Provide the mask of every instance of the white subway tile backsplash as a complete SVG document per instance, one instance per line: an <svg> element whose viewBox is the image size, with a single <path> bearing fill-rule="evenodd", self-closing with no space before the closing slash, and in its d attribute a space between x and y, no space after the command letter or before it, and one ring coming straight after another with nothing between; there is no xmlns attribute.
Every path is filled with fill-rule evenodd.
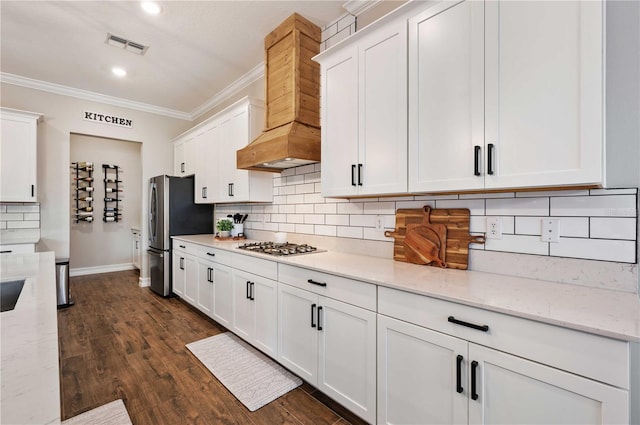
<svg viewBox="0 0 640 425"><path fill-rule="evenodd" d="M322 214L309 214L304 216L304 223L307 224L325 224L325 216Z"/></svg>
<svg viewBox="0 0 640 425"><path fill-rule="evenodd" d="M521 192L517 192L515 196L521 198L528 197L551 197L574 196L585 196L589 195L589 190L560 190L556 191L543 191Z"/></svg>
<svg viewBox="0 0 640 425"><path fill-rule="evenodd" d="M278 227L278 231L283 232L288 232L295 233L295 224L291 223L280 223Z"/></svg>
<svg viewBox="0 0 640 425"><path fill-rule="evenodd" d="M371 227L375 227L375 216L373 215L351 215L350 218L350 225L353 226Z"/></svg>
<svg viewBox="0 0 640 425"><path fill-rule="evenodd" d="M7 206L3 204L1 204L0 207L0 213L6 213L6 210Z"/></svg>
<svg viewBox="0 0 640 425"><path fill-rule="evenodd" d="M486 245L470 244L470 250L477 251L509 252L545 256L566 257L625 262L635 262L637 189L577 190L457 194L443 195L414 195L349 199L322 197L320 163L286 170L273 179L274 191L274 203L270 205L217 205L217 212L226 214L247 210L250 216L244 228L248 230L282 231L305 234L390 242L384 235L384 231L376 228L378 215L382 217L382 227L387 230L395 229L396 209L422 208L426 205L436 208L470 208L470 231L474 234L486 233L486 216L499 216L502 220L503 240L487 240ZM560 243L542 242L540 238L541 220L549 216L560 220Z"/></svg>
<svg viewBox="0 0 640 425"><path fill-rule="evenodd" d="M295 206L295 213L298 214L310 214L314 212L314 204L299 204Z"/></svg>
<svg viewBox="0 0 640 425"><path fill-rule="evenodd" d="M365 202L363 212L366 214L395 214L396 208L395 202Z"/></svg>
<svg viewBox="0 0 640 425"><path fill-rule="evenodd" d="M501 240L493 239L487 239L485 245L485 250L531 254L544 255L548 255L549 249L547 242L542 242L538 236L512 235L503 234L503 238Z"/></svg>
<svg viewBox="0 0 640 425"><path fill-rule="evenodd" d="M462 208L468 208L471 215L485 215L485 200L481 199L467 199L465 200L436 200L435 207L439 209Z"/></svg>
<svg viewBox="0 0 640 425"><path fill-rule="evenodd" d="M0 213L0 221L8 221L6 222L13 221L23 221L25 216L21 213Z"/></svg>
<svg viewBox="0 0 640 425"><path fill-rule="evenodd" d="M633 195L637 194L638 189L634 188L630 188L626 189L590 189L590 195L594 196L603 195L622 195L626 194Z"/></svg>
<svg viewBox="0 0 640 425"><path fill-rule="evenodd" d="M338 226L337 229L337 236L340 237L353 238L362 239L363 237L363 228L359 227L348 227Z"/></svg>
<svg viewBox="0 0 640 425"><path fill-rule="evenodd" d="M330 214L325 216L325 220L326 224L330 225L345 226L349 226L349 215L332 215Z"/></svg>
<svg viewBox="0 0 640 425"><path fill-rule="evenodd" d="M287 217L287 222L290 223L298 224L300 223L304 223L304 215L302 214L288 214Z"/></svg>
<svg viewBox="0 0 640 425"><path fill-rule="evenodd" d="M27 221L39 221L40 219L40 213L25 213L24 216L24 220Z"/></svg>
<svg viewBox="0 0 640 425"><path fill-rule="evenodd" d="M553 256L575 258L632 263L636 262L636 245L635 241L577 238L564 238L560 237L560 243L554 243L550 244L550 254Z"/></svg>
<svg viewBox="0 0 640 425"><path fill-rule="evenodd" d="M559 220L559 235L566 237L589 237L589 219L585 217L550 217ZM543 217L516 217L516 233L518 234L541 235L541 229Z"/></svg>
<svg viewBox="0 0 640 425"><path fill-rule="evenodd" d="M332 203L326 203L324 204L315 204L314 207L314 213L319 214L336 214L337 208L336 204Z"/></svg>
<svg viewBox="0 0 640 425"><path fill-rule="evenodd" d="M314 225L308 224L296 224L295 227L295 232L298 233L310 234L314 234Z"/></svg>
<svg viewBox="0 0 640 425"><path fill-rule="evenodd" d="M363 212L363 203L359 202L355 202L351 203L347 203L339 204L337 206L337 210L338 214L362 214Z"/></svg>
<svg viewBox="0 0 640 425"><path fill-rule="evenodd" d="M36 229L40 227L40 225L39 221L7 221L6 223L7 229Z"/></svg>
<svg viewBox="0 0 640 425"><path fill-rule="evenodd" d="M635 240L637 236L637 230L636 225L638 221L634 218L622 218L596 217L590 219L590 238L611 239Z"/></svg>
<svg viewBox="0 0 640 425"><path fill-rule="evenodd" d="M32 204L33 205L8 204L10 205L6 205L6 212L9 213L39 213L40 211L40 205Z"/></svg>
<svg viewBox="0 0 640 425"><path fill-rule="evenodd" d="M4 230L7 229L7 223L3 221L0 221L0 230Z"/></svg>
<svg viewBox="0 0 640 425"><path fill-rule="evenodd" d="M315 233L316 235L329 236L337 236L337 230L336 226L326 225L316 225L315 228Z"/></svg>
<svg viewBox="0 0 640 425"><path fill-rule="evenodd" d="M486 199L486 214L491 216L496 215L533 216L545 216L549 215L549 198L525 198L503 199Z"/></svg>
<svg viewBox="0 0 640 425"><path fill-rule="evenodd" d="M556 216L577 216L632 217L637 217L636 195L601 195L599 196L563 197L551 198L551 215Z"/></svg>

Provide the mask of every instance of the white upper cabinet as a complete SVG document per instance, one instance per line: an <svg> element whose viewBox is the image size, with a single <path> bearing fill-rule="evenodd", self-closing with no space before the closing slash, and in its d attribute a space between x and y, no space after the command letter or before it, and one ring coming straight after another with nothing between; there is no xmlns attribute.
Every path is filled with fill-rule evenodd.
<svg viewBox="0 0 640 425"><path fill-rule="evenodd" d="M196 155L196 147L197 141L193 134L190 134L186 136L174 141L174 173L176 176L183 177L193 175L195 171Z"/></svg>
<svg viewBox="0 0 640 425"><path fill-rule="evenodd" d="M442 3L423 12L409 21L409 141L409 192L444 190L483 189L484 183L481 154L484 150L484 65L483 51L484 25L483 21L484 5L482 1L466 1L456 4Z"/></svg>
<svg viewBox="0 0 640 425"><path fill-rule="evenodd" d="M315 57L321 63L321 112L323 196L353 196L403 193L407 191L407 105L406 20L400 19L392 22L342 47L336 47L329 52Z"/></svg>
<svg viewBox="0 0 640 425"><path fill-rule="evenodd" d="M493 144L495 149L486 151L487 161L493 160L493 164L487 164L485 183L487 188L524 187L601 183L603 176L603 114L604 110L603 43L604 4L599 1L527 2L485 2L485 145Z"/></svg>
<svg viewBox="0 0 640 425"><path fill-rule="evenodd" d="M440 3L409 20L409 192L493 189L599 184L603 183L603 6L601 2L466 1L455 4Z"/></svg>
<svg viewBox="0 0 640 425"><path fill-rule="evenodd" d="M0 202L37 202L37 124L42 115L33 113L4 108L0 112L1 127L0 150L0 163L1 167L0 178Z"/></svg>
<svg viewBox="0 0 640 425"><path fill-rule="evenodd" d="M195 203L265 202L271 202L273 198L273 174L268 172L237 170L235 151L244 147L258 136L263 129L264 115L263 102L245 97L177 138L174 149L175 175L182 176L195 174Z"/></svg>

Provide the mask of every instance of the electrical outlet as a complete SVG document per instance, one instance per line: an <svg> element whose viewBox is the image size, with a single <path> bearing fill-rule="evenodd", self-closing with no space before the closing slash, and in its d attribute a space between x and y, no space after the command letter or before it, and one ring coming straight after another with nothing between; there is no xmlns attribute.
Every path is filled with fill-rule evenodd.
<svg viewBox="0 0 640 425"><path fill-rule="evenodd" d="M384 228L384 220L383 216L379 215L378 214L375 218L375 226L376 230L383 230Z"/></svg>
<svg viewBox="0 0 640 425"><path fill-rule="evenodd" d="M542 228L541 237L542 241L546 242L559 243L559 219L542 219Z"/></svg>
<svg viewBox="0 0 640 425"><path fill-rule="evenodd" d="M486 238L489 239L498 239L498 240L502 239L502 221L501 217L487 217L486 224Z"/></svg>

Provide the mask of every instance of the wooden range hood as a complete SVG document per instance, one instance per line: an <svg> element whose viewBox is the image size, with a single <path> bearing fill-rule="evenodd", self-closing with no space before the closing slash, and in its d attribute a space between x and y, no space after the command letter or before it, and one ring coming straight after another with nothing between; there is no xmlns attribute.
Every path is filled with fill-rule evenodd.
<svg viewBox="0 0 640 425"><path fill-rule="evenodd" d="M237 151L237 169L280 172L284 169L320 161L320 149L319 82L320 77L319 64L310 58L318 54L320 49L321 28L296 13L294 13L269 34L265 38L265 95L266 99L265 118L265 131L244 148Z"/></svg>

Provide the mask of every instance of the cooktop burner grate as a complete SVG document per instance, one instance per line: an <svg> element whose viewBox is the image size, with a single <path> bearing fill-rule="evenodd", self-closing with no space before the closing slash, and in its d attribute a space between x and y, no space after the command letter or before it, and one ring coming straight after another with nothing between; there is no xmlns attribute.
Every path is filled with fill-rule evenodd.
<svg viewBox="0 0 640 425"><path fill-rule="evenodd" d="M238 248L248 251L270 255L279 256L287 256L305 254L317 252L322 252L322 250L318 250L318 248L305 244L282 243L268 242L255 242L253 243L247 243L239 246Z"/></svg>

